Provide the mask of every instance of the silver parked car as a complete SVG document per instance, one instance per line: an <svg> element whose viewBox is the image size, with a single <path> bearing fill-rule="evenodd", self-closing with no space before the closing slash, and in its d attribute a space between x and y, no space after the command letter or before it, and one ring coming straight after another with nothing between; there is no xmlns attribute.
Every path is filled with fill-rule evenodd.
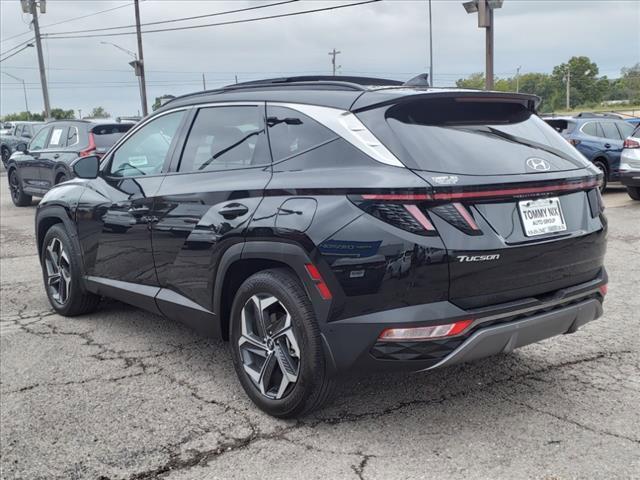
<svg viewBox="0 0 640 480"><path fill-rule="evenodd" d="M12 153L16 151L16 147L21 143L28 144L33 137L40 129L44 124L44 122L37 122L20 121L11 123L12 127L7 133L0 133L0 150L2 162L5 167Z"/></svg>
<svg viewBox="0 0 640 480"><path fill-rule="evenodd" d="M631 135L624 141L623 150L621 154L620 169L620 180L622 184L626 186L629 196L635 200L640 201L640 124L638 124Z"/></svg>

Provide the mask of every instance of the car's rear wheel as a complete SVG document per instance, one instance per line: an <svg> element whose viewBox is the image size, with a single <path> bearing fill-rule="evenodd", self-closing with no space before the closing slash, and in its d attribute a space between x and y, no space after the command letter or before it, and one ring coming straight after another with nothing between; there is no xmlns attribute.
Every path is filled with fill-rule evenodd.
<svg viewBox="0 0 640 480"><path fill-rule="evenodd" d="M256 273L246 280L237 291L233 304L231 318L230 340L234 367L245 392L259 408L271 415L282 418L287 418L302 415L320 407L328 399L333 382L327 371L319 329L310 301L296 276L286 269L273 269Z"/></svg>
<svg viewBox="0 0 640 480"><path fill-rule="evenodd" d="M2 163L6 166L7 163L11 155L11 153L9 149L5 146L1 147L1 157Z"/></svg>
<svg viewBox="0 0 640 480"><path fill-rule="evenodd" d="M15 206L27 206L31 204L32 200L32 196L25 194L22 187L22 183L19 177L15 168L10 170L8 179L11 197L12 201Z"/></svg>
<svg viewBox="0 0 640 480"><path fill-rule="evenodd" d="M62 173L57 176L55 184L59 184L68 180L68 178L66 174Z"/></svg>
<svg viewBox="0 0 640 480"><path fill-rule="evenodd" d="M56 224L49 229L45 235L41 255L41 263L45 288L51 306L59 313L66 316L73 316L91 312L97 307L100 297L85 290L82 285L80 260L75 247L68 234L62 225Z"/></svg>
<svg viewBox="0 0 640 480"><path fill-rule="evenodd" d="M600 188L601 194L602 192L603 194L607 187L608 183L608 169L604 161L599 159L598 159L593 162L596 167L602 172L603 176L602 183L601 182Z"/></svg>
<svg viewBox="0 0 640 480"><path fill-rule="evenodd" d="M626 186L628 195L634 200L639 201L640 201L640 187L638 187Z"/></svg>

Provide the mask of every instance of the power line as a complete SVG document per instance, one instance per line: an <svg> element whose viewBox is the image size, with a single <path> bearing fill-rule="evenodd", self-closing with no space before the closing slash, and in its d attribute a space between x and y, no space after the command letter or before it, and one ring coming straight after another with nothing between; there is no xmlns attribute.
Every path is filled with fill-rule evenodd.
<svg viewBox="0 0 640 480"><path fill-rule="evenodd" d="M306 14L334 10L378 2L382 0L365 0L365 1L328 7L300 11L253 18L248 19L206 24L160 29L147 30L140 32L144 34L195 29L201 28L246 23L285 17L302 15ZM81 38L104 37L130 35L136 35L135 31L130 32L125 32L98 34L83 35L55 36L50 36L53 34L45 34L46 39L68 39Z"/></svg>
<svg viewBox="0 0 640 480"><path fill-rule="evenodd" d="M155 25L185 21L218 16L249 11L297 2L300 0L285 0L279 2L232 10L194 16L151 22L141 24L143 27ZM134 28L136 24L130 24L128 25L80 30L61 32L51 32L50 35L64 35L81 33L116 30L126 28Z"/></svg>
<svg viewBox="0 0 640 480"><path fill-rule="evenodd" d="M132 3L128 3L126 4L100 11L85 15L64 20L50 24L45 25L41 26L41 29L50 27L86 18L119 9L127 7L132 5ZM29 31L14 35L10 37L0 40L0 42L4 42L33 32Z"/></svg>
<svg viewBox="0 0 640 480"><path fill-rule="evenodd" d="M4 52L0 53L0 57L5 55L16 49L33 41L35 39L29 39L9 49Z"/></svg>
<svg viewBox="0 0 640 480"><path fill-rule="evenodd" d="M23 47L7 57L0 59L0 62L3 62L16 55L24 50L33 46L32 44L30 44L23 46Z"/></svg>

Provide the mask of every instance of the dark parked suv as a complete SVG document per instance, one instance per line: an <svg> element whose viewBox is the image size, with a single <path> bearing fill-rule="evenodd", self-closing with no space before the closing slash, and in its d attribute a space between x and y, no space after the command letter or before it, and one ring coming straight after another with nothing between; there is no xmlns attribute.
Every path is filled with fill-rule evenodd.
<svg viewBox="0 0 640 480"><path fill-rule="evenodd" d="M6 165L12 200L16 206L31 205L32 196L41 196L53 186L69 179L73 176L72 164L79 157L94 155L102 156L118 139L132 127L134 123L99 123L83 120L63 120L49 122L43 126L30 141L18 144L18 151L11 156Z"/></svg>
<svg viewBox="0 0 640 480"><path fill-rule="evenodd" d="M74 163L76 178L50 190L41 201L36 214L36 236L47 294L54 309L65 316L92 312L102 296L112 297L180 321L229 341L235 369L246 393L262 410L279 417L297 416L321 405L339 371L429 370L501 353L560 334L571 333L601 315L607 280L603 264L607 226L597 185L601 174L535 113L538 97L520 94L423 88L386 80L348 77L269 79L176 98L132 129L101 160L89 156Z"/></svg>

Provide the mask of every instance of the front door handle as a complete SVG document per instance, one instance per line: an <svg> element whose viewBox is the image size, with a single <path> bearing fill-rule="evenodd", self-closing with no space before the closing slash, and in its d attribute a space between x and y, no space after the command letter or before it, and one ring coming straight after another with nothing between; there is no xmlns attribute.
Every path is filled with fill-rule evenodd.
<svg viewBox="0 0 640 480"><path fill-rule="evenodd" d="M238 203L230 203L221 208L218 212L226 219L232 219L237 217L242 216L248 213L248 207L242 204Z"/></svg>
<svg viewBox="0 0 640 480"><path fill-rule="evenodd" d="M605 146L604 147L608 149L611 148L611 144L607 143L603 145Z"/></svg>
<svg viewBox="0 0 640 480"><path fill-rule="evenodd" d="M60 154L54 154L53 157L54 159L58 159L60 156Z"/></svg>

